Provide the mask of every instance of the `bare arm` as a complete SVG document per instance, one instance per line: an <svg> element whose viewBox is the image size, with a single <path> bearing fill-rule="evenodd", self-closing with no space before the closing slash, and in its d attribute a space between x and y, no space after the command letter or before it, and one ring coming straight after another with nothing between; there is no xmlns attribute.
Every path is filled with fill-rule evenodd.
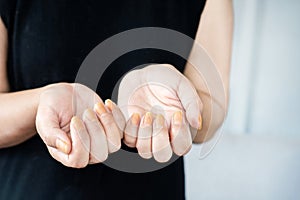
<svg viewBox="0 0 300 200"><path fill-rule="evenodd" d="M223 81L226 93L226 101L228 98L229 76L230 67L231 53L233 27L233 15L232 0L207 0L201 19L196 37L196 42L203 46L215 64L220 74ZM196 72L194 67L187 63L184 74L195 86L204 106L202 114L203 122L203 127L201 131L199 131L194 139L194 143L201 143L212 137L215 132L221 125L225 117L227 110L227 105L217 105L218 117L211 121L211 106L210 102L213 98L212 104L220 104L215 101L218 97L211 97L205 84L203 79ZM196 53L192 50L190 58L197 59ZM211 122L210 131L208 133L208 127Z"/></svg>
<svg viewBox="0 0 300 200"><path fill-rule="evenodd" d="M1 19L0 20L0 111L0 148L4 148L18 144L28 139L33 136L36 132L35 125L35 118L39 99L39 95L43 88L37 89L24 91L12 93L8 93L9 91L9 86L7 78L7 68L6 64L7 60L7 31Z"/></svg>
<svg viewBox="0 0 300 200"><path fill-rule="evenodd" d="M63 164L69 167L81 168L87 165L102 162L107 158L108 154L119 150L121 143L121 131L125 125L125 120L121 112L116 105L109 101L104 105L99 96L92 90L80 84L58 83L45 86L41 88L16 92L9 92L9 86L7 78L7 32L0 18L0 121L0 148L4 148L16 145L23 142L38 133L46 145L52 157ZM72 103L76 97L76 107L79 117L74 115ZM91 109L93 105L97 116ZM118 126L115 121L114 116L118 121ZM110 111L108 112L108 106Z"/></svg>

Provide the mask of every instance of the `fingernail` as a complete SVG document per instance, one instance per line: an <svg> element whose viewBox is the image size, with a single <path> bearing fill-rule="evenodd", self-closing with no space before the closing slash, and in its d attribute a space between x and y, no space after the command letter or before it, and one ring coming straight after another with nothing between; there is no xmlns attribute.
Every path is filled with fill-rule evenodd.
<svg viewBox="0 0 300 200"><path fill-rule="evenodd" d="M173 118L174 121L173 121L175 125L181 125L183 120L182 116L182 112L180 111L176 111Z"/></svg>
<svg viewBox="0 0 300 200"><path fill-rule="evenodd" d="M202 128L202 117L203 116L199 115L198 122L199 123L198 130L201 130Z"/></svg>
<svg viewBox="0 0 300 200"><path fill-rule="evenodd" d="M157 128L161 128L164 124L164 117L160 114L158 114L155 119L155 121L154 125L155 123L154 127Z"/></svg>
<svg viewBox="0 0 300 200"><path fill-rule="evenodd" d="M94 108L97 113L101 115L102 114L107 112L102 102L98 102L100 103L95 104Z"/></svg>
<svg viewBox="0 0 300 200"><path fill-rule="evenodd" d="M131 116L131 120L132 124L138 126L140 122L140 115L137 113L133 113L132 118Z"/></svg>
<svg viewBox="0 0 300 200"><path fill-rule="evenodd" d="M90 109L86 109L84 113L84 117L90 121L94 121L97 120L95 113Z"/></svg>
<svg viewBox="0 0 300 200"><path fill-rule="evenodd" d="M71 121L71 124L76 130L80 130L84 128L82 122L81 124L81 120L76 116L74 116Z"/></svg>
<svg viewBox="0 0 300 200"><path fill-rule="evenodd" d="M106 99L105 102L105 104L110 111L112 112L113 108L113 106L114 106L112 101L110 99Z"/></svg>
<svg viewBox="0 0 300 200"><path fill-rule="evenodd" d="M57 149L66 154L70 153L69 152L69 149L67 143L58 138L56 140L56 145Z"/></svg>
<svg viewBox="0 0 300 200"><path fill-rule="evenodd" d="M152 116L150 112L147 112L144 117L143 123L147 125L153 124L152 123Z"/></svg>

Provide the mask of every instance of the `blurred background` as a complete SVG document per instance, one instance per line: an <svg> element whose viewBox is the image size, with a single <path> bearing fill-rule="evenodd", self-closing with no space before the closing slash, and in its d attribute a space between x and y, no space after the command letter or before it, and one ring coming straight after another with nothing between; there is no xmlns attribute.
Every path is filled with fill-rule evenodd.
<svg viewBox="0 0 300 200"><path fill-rule="evenodd" d="M228 116L223 128L222 136L212 152L205 159L200 159L199 153L201 146L195 145L191 152L185 157L186 179L186 194L187 200L196 200L200 199L211 200L217 199L228 200L241 199L245 200L256 199L289 200L300 199L300 57L300 0L234 0L235 24L231 75L231 85L230 106Z"/></svg>

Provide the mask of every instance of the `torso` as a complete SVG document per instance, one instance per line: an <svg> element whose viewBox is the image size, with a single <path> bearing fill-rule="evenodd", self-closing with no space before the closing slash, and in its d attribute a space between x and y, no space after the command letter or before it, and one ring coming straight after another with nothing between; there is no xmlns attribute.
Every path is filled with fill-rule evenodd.
<svg viewBox="0 0 300 200"><path fill-rule="evenodd" d="M12 6L11 12L5 17L9 36L8 75L11 91L16 91L38 87L57 82L73 82L79 67L83 60L94 47L106 39L120 32L134 28L143 27L162 27L176 30L194 38L195 36L205 1L197 0L167 0L163 1L159 0L115 0L109 1L87 0L54 0L50 1L32 0L6 0ZM184 182L183 161L182 157L166 168L154 172L139 174L133 174L116 171L102 164L93 165L80 170L73 169L65 167L50 157L45 146L38 135L26 142L15 147L0 150L0 199L54 199L85 199L89 197L100 199L184 199ZM164 51L148 49L129 53L112 63L99 83L98 92L103 99L110 98L113 87L120 77L137 65L148 63L168 63L172 64L182 71L185 63L181 58Z"/></svg>

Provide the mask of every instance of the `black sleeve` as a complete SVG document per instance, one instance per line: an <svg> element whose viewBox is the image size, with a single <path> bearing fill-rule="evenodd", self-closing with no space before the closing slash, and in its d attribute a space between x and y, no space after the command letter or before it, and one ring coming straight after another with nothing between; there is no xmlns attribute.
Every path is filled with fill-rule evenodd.
<svg viewBox="0 0 300 200"><path fill-rule="evenodd" d="M13 19L15 14L16 0L0 0L0 16L3 22L7 29L10 29L13 23Z"/></svg>

